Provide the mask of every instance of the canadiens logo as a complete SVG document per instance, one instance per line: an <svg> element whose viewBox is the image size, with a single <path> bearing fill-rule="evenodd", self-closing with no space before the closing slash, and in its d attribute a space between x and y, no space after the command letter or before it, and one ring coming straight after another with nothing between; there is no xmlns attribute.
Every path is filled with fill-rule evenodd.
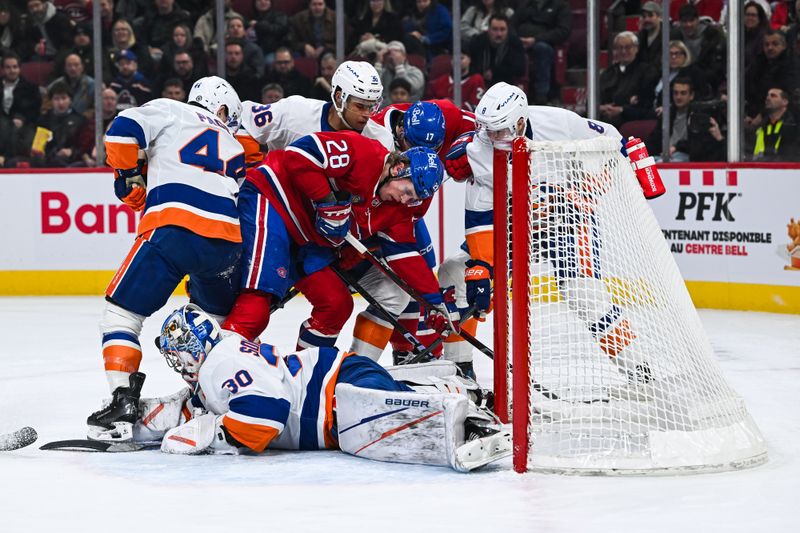
<svg viewBox="0 0 800 533"><path fill-rule="evenodd" d="M371 203L372 207L377 207L381 202L379 198L374 198Z"/></svg>
<svg viewBox="0 0 800 533"><path fill-rule="evenodd" d="M287 276L287 272L286 268L282 267L280 267L276 269L278 276L285 279Z"/></svg>
<svg viewBox="0 0 800 533"><path fill-rule="evenodd" d="M353 195L351 198L351 203L354 204L362 203L363 199L361 196L357 195Z"/></svg>

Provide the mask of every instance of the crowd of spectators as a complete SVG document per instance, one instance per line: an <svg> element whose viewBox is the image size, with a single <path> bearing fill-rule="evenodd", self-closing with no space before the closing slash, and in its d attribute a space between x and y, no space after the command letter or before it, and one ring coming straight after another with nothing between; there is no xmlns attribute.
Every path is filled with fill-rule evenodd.
<svg viewBox="0 0 800 533"><path fill-rule="evenodd" d="M0 0L0 45L3 100L0 112L0 166L95 166L94 85L101 83L104 127L121 110L161 97L184 100L195 80L216 71L217 24L215 4L208 0L99 0L103 33L102 80L94 80L91 0ZM385 87L384 104L453 97L452 65L460 65L463 106L473 110L486 88L502 80L523 87L533 105L561 105L556 59L565 57L574 33L573 10L586 7L571 0L468 0L461 3L461 21L452 21L452 0L345 0L347 57L373 62ZM624 131L644 124L651 153L661 153L662 92L667 89L671 97L669 156L676 160L700 161L725 159L726 113L727 3L720 0L674 0L670 2L669 87L661 80L663 10L658 2L614 2L628 22L638 16L638 28L614 26L614 15L603 2L603 24L608 24L608 62L600 77L599 116ZM326 100L330 97L332 75L336 68L334 0L224 0L224 55L226 76L243 99L272 103L293 94ZM800 100L798 23L800 19L800 0L744 0L744 77L746 149L749 158L759 160L800 160L800 142L795 109ZM453 24L462 37L462 55L455 59L450 56Z"/></svg>

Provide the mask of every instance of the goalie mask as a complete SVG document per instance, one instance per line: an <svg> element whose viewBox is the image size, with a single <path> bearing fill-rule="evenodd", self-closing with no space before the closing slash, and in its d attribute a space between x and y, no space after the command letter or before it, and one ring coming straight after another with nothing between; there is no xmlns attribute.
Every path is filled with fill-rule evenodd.
<svg viewBox="0 0 800 533"><path fill-rule="evenodd" d="M220 329L216 321L197 306L192 304L188 304L173 311L166 319L161 329L161 333L158 339L158 347L170 367L181 375L186 382L195 383L198 378L198 373L209 352L220 341Z"/></svg>

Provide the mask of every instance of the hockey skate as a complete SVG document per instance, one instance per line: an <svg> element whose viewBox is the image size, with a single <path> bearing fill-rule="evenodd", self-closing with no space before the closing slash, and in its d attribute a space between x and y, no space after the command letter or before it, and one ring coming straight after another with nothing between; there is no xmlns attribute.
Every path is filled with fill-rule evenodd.
<svg viewBox="0 0 800 533"><path fill-rule="evenodd" d="M145 376L142 372L132 373L129 379L130 387L119 387L113 391L110 403L92 414L87 419L88 428L87 439L94 440L122 442L133 440L133 427L139 417L139 400Z"/></svg>
<svg viewBox="0 0 800 533"><path fill-rule="evenodd" d="M395 366L408 364L416 355L415 353L407 351L399 350L395 350L392 352L393 364ZM429 353L420 360L415 362L415 364L420 364L429 362L436 359Z"/></svg>
<svg viewBox="0 0 800 533"><path fill-rule="evenodd" d="M456 469L464 472L473 470L490 463L511 455L513 450L511 430L493 423L487 417L470 415L465 421L465 436L466 442L455 450Z"/></svg>
<svg viewBox="0 0 800 533"><path fill-rule="evenodd" d="M456 363L459 373L465 377L477 382L477 377L471 360L466 362L462 362Z"/></svg>

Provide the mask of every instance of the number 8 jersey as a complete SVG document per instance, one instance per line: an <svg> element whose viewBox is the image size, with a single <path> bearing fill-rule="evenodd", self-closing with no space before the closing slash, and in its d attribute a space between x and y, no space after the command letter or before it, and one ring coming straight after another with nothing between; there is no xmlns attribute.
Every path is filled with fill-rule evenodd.
<svg viewBox="0 0 800 533"><path fill-rule="evenodd" d="M162 226L179 226L205 237L241 242L236 200L238 189L237 179L244 177L244 153L241 145L223 123L213 113L201 108L161 97L140 107L124 110L114 120L105 137L108 164L116 169L136 168L140 149L146 156L147 198L144 213L139 225L138 235Z"/></svg>

